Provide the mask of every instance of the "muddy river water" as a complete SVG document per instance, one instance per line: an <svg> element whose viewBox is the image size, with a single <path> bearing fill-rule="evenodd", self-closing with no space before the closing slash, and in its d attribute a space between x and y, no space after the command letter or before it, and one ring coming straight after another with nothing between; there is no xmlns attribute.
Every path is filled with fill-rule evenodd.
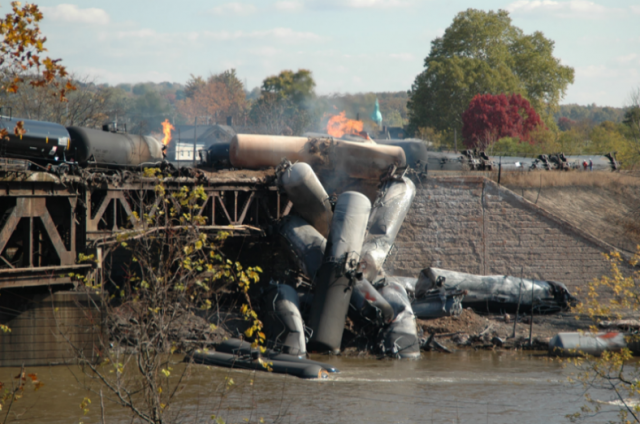
<svg viewBox="0 0 640 424"><path fill-rule="evenodd" d="M464 351L452 354L424 353L421 361L382 360L316 356L312 358L333 364L342 371L323 381L309 381L287 376L200 366L194 366L187 385L178 402L171 407L183 423L210 422L212 413L222 417L229 423L260 422L310 423L567 423L565 415L577 411L583 403L581 389L568 383L566 378L574 371L541 355L513 352ZM101 423L100 397L83 388L83 378L77 367L31 367L27 372L36 372L45 386L38 391L25 393L25 397L14 405L11 416L19 422L74 423ZM105 399L106 423L130 423L131 418L129 413L115 406ZM219 394L225 377L233 379L232 390L222 398ZM17 369L0 369L0 381L7 382ZM85 396L92 401L85 416L79 406ZM616 416L609 414L585 422L604 422ZM595 393L595 397L604 401L612 399L609 393Z"/></svg>

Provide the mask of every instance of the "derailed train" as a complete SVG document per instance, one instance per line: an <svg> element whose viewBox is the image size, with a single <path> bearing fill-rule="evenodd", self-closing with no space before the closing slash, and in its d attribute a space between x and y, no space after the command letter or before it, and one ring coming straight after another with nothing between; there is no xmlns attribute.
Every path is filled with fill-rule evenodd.
<svg viewBox="0 0 640 424"><path fill-rule="evenodd" d="M306 378L322 377L329 371L325 364L307 363L292 367L293 357L305 356L307 350L321 352L339 352L347 315L370 322L378 329L378 351L394 357L415 358L420 356L420 338L416 325L416 317L430 318L461 313L462 298L474 291L468 287L450 285L456 280L453 275L438 275L429 281L388 275L382 267L413 200L416 190L413 182L400 171L408 165L419 170L428 159L423 143L417 142L390 142L386 145L367 144L330 138L237 135L227 148L214 151L235 168L254 168L277 167L278 184L292 201L295 213L279 222L278 232L287 242L299 262L301 272L313 283L313 293L305 299L288 283L276 284L263 294L266 331L275 348L270 359L284 370ZM151 166L163 160L163 146L152 137L129 135L107 125L103 131L24 120L26 132L22 137L12 135L0 145L3 155L44 164L77 164L81 166L134 167ZM193 355L194 361L219 365L261 369L253 351L244 347L242 360L223 351L224 346L219 346L216 354ZM376 193L368 196L358 191L358 186L338 187L345 178L374 182ZM1 118L2 125L11 133L16 120ZM555 290L554 302L562 303L566 297L560 290ZM340 194L332 201L326 191ZM298 163L283 162L284 158ZM208 162L213 156L210 148Z"/></svg>
<svg viewBox="0 0 640 424"><path fill-rule="evenodd" d="M152 136L135 135L119 130L116 125L108 124L100 130L74 126L67 127L54 123L0 116L0 128L6 129L9 134L8 139L0 140L0 156L10 158L28 160L40 165L76 164L82 167L90 166L124 168L133 168L153 165L164 160L163 145ZM22 121L25 132L22 136L14 134L14 129L18 121Z"/></svg>
<svg viewBox="0 0 640 424"><path fill-rule="evenodd" d="M329 197L313 167L303 162L294 163L284 162L277 171L279 185L293 203L295 214L282 219L277 229L302 273L312 282L314 293L305 293L298 302L295 298L295 290L284 283L271 290L265 297L271 300L266 307L277 329L267 337L282 349L292 352L340 352L347 315L354 322L366 322L378 329L374 349L383 354L400 358L418 358L423 340L416 327L416 318L426 319L459 314L463 307L471 307L483 313L488 308L500 312L518 309L522 311L534 309L538 313L553 313L567 308L576 301L561 283L497 276L484 277L429 268L416 278L392 276L385 271L384 264L417 191L413 182L401 173L384 176L373 205L366 196L350 190L340 193L333 208L328 203ZM535 286L535 296L520 295L525 291L530 294Z"/></svg>
<svg viewBox="0 0 640 424"><path fill-rule="evenodd" d="M114 123L105 125L99 130L75 126L65 127L56 123L0 116L0 129L5 128L9 134L8 140L0 140L0 157L30 160L40 165L73 163L82 167L91 166L115 168L131 168L151 166L165 159L163 144L151 136L135 135L122 130ZM504 170L545 169L561 169L552 162L555 156L566 158L567 169L578 168L583 162L592 160L594 170L617 170L619 165L612 153L604 156L574 156L566 157L562 154L549 156L542 155L538 158L501 157L499 161L492 160L482 153L475 155L468 151L462 153L428 152L423 141L409 139L405 140L376 140L379 151L389 147L400 147L404 153L407 166L419 172L443 170L486 170L497 169L498 161ZM232 156L237 154L230 143L215 143L200 155L207 166L221 168L232 166ZM333 159L338 162L344 162L343 166L350 167L347 154L359 154L362 144L351 140L336 140L334 150ZM294 145L303 145L309 140L334 140L329 135L311 133L306 137L269 137L276 142L286 139L296 139ZM281 149L271 149L255 157L275 157L282 153ZM244 135L235 145L240 148L248 144L252 149L251 136ZM13 130L18 121L22 121L26 132L21 136L14 135ZM301 151L302 155L293 159L308 161L315 152L307 151L306 155ZM238 166L256 165L245 161Z"/></svg>

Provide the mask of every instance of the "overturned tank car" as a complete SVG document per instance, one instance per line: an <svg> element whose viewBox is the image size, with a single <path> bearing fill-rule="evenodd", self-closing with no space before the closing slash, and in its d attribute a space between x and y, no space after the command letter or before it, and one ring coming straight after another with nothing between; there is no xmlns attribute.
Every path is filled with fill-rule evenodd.
<svg viewBox="0 0 640 424"><path fill-rule="evenodd" d="M564 284L556 282L519 278L511 276L499 275L482 276L434 268L422 269L416 285L416 296L437 287L437 282L442 277L445 289L466 291L466 295L462 301L462 307L470 307L479 312L515 312L519 307L520 311L531 310L540 314L560 312L576 304L577 299L571 295Z"/></svg>

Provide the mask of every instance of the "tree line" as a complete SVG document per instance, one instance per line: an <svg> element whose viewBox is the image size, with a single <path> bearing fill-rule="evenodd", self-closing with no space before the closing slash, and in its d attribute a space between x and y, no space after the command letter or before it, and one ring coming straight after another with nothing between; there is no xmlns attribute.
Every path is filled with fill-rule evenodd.
<svg viewBox="0 0 640 424"><path fill-rule="evenodd" d="M574 70L553 55L554 43L540 32L528 34L512 24L508 12L469 9L458 14L442 36L433 40L423 69L407 92L370 93L318 95L312 72L306 69L284 70L276 75L266 76L261 85L249 90L234 68L207 76L193 75L184 83L97 84L82 76L56 75L51 84L38 83L37 76L20 74L21 81L30 81L20 90L2 90L0 101L4 109L19 117L81 126L98 127L109 121L116 121L135 134L160 132L162 120L168 119L174 124L225 124L230 116L238 131L285 135L300 135L307 131L324 132L328 117L344 110L348 118L364 120L365 130L375 133L381 129L370 117L377 97L386 127L404 127L405 133L428 141L430 146L441 149L482 148L495 155L532 155L561 152L568 154L602 154L615 151L625 167L640 163L640 131L637 127L638 100L631 100L628 108L601 107L594 104L585 106L559 104L574 78ZM59 102L56 96L67 78L74 89L65 91L66 102ZM10 88L11 78L5 77ZM5 75L13 68L6 67Z"/></svg>
<svg viewBox="0 0 640 424"><path fill-rule="evenodd" d="M260 87L248 90L234 68L205 77L192 75L185 84L168 82L124 83L113 85L96 83L86 76L72 75L68 76L76 89L67 93L65 102L59 102L55 95L57 86L38 87L26 84L17 92L0 92L0 102L6 115L11 114L20 118L54 122L67 126L99 127L106 122L117 122L130 132L144 134L161 131L161 122L168 118L173 124L195 124L196 118L199 124L226 124L228 116L232 119L233 125L243 131L288 135L299 135L307 131L323 131L329 116L345 111L348 118L364 120L369 131L380 130L370 118L377 97L384 118L383 125L401 128L408 123L407 92L392 92L320 95L316 94L312 72L308 70L284 70L277 75L267 76Z"/></svg>
<svg viewBox="0 0 640 424"><path fill-rule="evenodd" d="M529 34L513 25L507 10L487 11L469 9L458 14L442 36L431 41L431 50L424 62L424 69L416 78L408 94L409 131L443 149L459 147L484 149L495 155L536 155L544 153L587 154L603 154L615 151L624 167L633 167L640 163L640 89L631 92L629 106L625 109L591 106L560 105L569 85L574 82L574 69L561 63L553 54L555 43L539 31Z"/></svg>

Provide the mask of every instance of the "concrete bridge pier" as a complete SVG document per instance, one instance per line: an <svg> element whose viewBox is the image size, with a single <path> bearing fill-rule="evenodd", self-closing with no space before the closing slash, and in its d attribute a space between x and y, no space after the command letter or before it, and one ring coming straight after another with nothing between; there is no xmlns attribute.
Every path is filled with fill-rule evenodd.
<svg viewBox="0 0 640 424"><path fill-rule="evenodd" d="M10 328L10 332L0 332L0 366L38 366L73 363L76 357L74 348L83 350L86 357L96 359L100 340L103 320L100 312L87 294L70 291L60 291L53 293L27 293L34 290L22 289L23 290L3 291L0 301L0 322Z"/></svg>

